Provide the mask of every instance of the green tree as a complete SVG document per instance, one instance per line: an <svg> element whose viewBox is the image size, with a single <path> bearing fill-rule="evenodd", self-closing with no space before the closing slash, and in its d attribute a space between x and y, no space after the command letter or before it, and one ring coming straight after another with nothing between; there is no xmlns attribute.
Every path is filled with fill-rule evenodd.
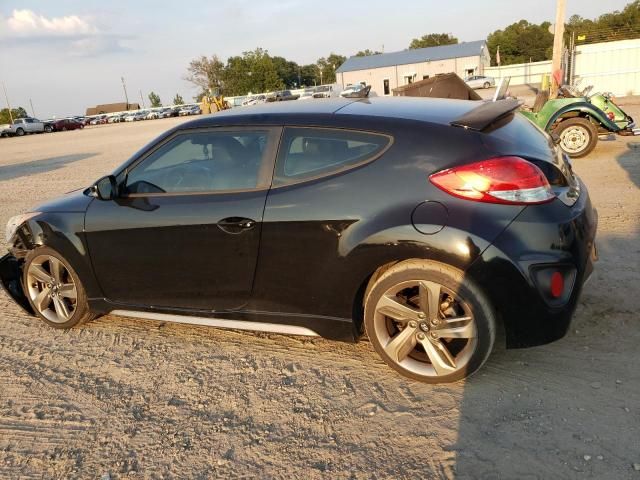
<svg viewBox="0 0 640 480"><path fill-rule="evenodd" d="M570 39L574 36L576 43L593 43L605 41L611 41L638 38L640 35L640 0L636 0L624 6L626 7L621 11L616 11L604 14L593 20L583 18L578 15L571 16L565 27L565 42L568 43Z"/></svg>
<svg viewBox="0 0 640 480"><path fill-rule="evenodd" d="M161 99L160 99L159 95L152 91L148 96L150 103L151 108L162 107Z"/></svg>
<svg viewBox="0 0 640 480"><path fill-rule="evenodd" d="M457 38L450 34L446 33L433 33L427 34L419 38L414 38L409 45L409 49L415 49L438 46L444 45L459 44L458 38Z"/></svg>
<svg viewBox="0 0 640 480"><path fill-rule="evenodd" d="M202 56L191 61L187 69L187 74L184 78L201 89L200 93L196 99L200 99L203 95L211 90L213 93L223 90L223 78L225 67L224 63L219 59L217 55L213 55L210 57Z"/></svg>
<svg viewBox="0 0 640 480"><path fill-rule="evenodd" d="M276 66L266 50L258 48L253 51L243 52L243 56L238 56L230 57L224 70L223 81L225 94L230 96L239 95L245 95L249 93L266 92L284 88L284 81L278 76L278 72Z"/></svg>
<svg viewBox="0 0 640 480"><path fill-rule="evenodd" d="M295 88L300 86L299 71L300 67L296 62L290 61L282 57L276 56L271 58L278 76L286 88Z"/></svg>
<svg viewBox="0 0 640 480"><path fill-rule="evenodd" d="M366 50L359 51L354 55L357 57L369 56L374 55L380 54L383 52L377 51L373 51L369 49L364 49Z"/></svg>
<svg viewBox="0 0 640 480"><path fill-rule="evenodd" d="M335 83L336 79L335 70L341 66L346 60L346 56L339 55L332 52L329 56L318 59L317 63L317 67L321 73L321 79L323 83L327 84L331 83Z"/></svg>
<svg viewBox="0 0 640 480"><path fill-rule="evenodd" d="M20 118L28 117L27 111L23 107L19 107L11 110L11 115L13 116L13 120ZM11 121L11 117L9 114L9 108L5 108L0 110L0 124L9 124Z"/></svg>
<svg viewBox="0 0 640 480"><path fill-rule="evenodd" d="M174 98L173 101L173 105L180 105L184 104L184 100L182 96L181 95L177 93Z"/></svg>
<svg viewBox="0 0 640 480"><path fill-rule="evenodd" d="M318 68L316 64L308 64L300 67L301 84L307 86L311 86L315 85L320 84L320 79L319 72Z"/></svg>
<svg viewBox="0 0 640 480"><path fill-rule="evenodd" d="M553 43L553 35L549 31L550 22L544 22L540 25L532 24L525 20L521 20L510 25L503 30L498 30L490 34L487 38L487 44L491 57L492 64L496 65L496 49L500 46L500 52L501 64L504 65L547 60L551 58Z"/></svg>

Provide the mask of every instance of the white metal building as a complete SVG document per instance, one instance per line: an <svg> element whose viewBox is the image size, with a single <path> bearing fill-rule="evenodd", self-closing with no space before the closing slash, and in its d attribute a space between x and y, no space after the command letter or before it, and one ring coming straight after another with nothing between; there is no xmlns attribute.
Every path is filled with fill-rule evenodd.
<svg viewBox="0 0 640 480"><path fill-rule="evenodd" d="M372 87L371 91L381 96L386 95L391 95L394 88L431 77L437 74L454 72L463 78L470 75L479 75L484 73L484 68L490 66L490 57L484 40L457 44L387 53L361 57L351 57L336 70L336 80L344 89L348 85L363 82Z"/></svg>

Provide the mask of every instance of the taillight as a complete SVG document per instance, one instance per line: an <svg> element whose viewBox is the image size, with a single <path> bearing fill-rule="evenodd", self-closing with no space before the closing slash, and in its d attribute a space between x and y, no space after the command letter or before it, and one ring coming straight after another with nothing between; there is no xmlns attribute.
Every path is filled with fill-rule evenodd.
<svg viewBox="0 0 640 480"><path fill-rule="evenodd" d="M452 195L461 198L480 202L521 205L546 203L552 200L555 196L543 172L535 165L521 158L510 156L495 158L445 170L432 175L428 178L435 186Z"/></svg>

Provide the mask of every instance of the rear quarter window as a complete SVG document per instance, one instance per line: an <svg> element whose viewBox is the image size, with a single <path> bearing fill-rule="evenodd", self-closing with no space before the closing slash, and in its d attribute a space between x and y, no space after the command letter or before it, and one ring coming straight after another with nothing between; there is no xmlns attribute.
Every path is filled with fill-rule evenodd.
<svg viewBox="0 0 640 480"><path fill-rule="evenodd" d="M373 133L348 130L304 127L298 128L286 127L277 161L274 179L274 186L279 186L317 178L349 169L375 159L388 148L392 140L389 136Z"/></svg>

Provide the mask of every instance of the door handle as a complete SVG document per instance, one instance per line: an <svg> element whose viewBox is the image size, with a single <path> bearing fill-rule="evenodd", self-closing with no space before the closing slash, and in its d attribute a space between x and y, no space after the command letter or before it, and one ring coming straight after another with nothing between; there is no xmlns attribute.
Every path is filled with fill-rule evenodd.
<svg viewBox="0 0 640 480"><path fill-rule="evenodd" d="M219 228L227 233L236 234L240 233L244 231L252 229L256 225L256 221L248 218L238 217L227 217L227 218L220 220L217 224Z"/></svg>

